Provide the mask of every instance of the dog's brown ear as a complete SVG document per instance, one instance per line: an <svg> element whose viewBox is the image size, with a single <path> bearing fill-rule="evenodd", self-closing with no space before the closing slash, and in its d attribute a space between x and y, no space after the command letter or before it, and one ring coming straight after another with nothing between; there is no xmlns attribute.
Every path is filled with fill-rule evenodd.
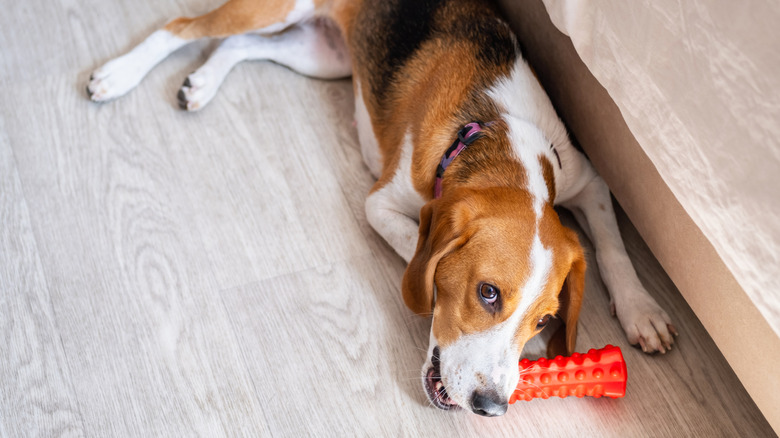
<svg viewBox="0 0 780 438"><path fill-rule="evenodd" d="M563 323L553 335L548 344L547 354L550 358L560 355L569 356L575 352L577 331L577 324L584 293L586 264L583 251L578 243L570 269L559 295L559 307L558 314Z"/></svg>
<svg viewBox="0 0 780 438"><path fill-rule="evenodd" d="M434 278L437 265L442 258L463 244L466 239L461 232L468 220L452 199L437 199L429 202L422 207L420 214L419 235L416 252L407 267L402 280L402 293L404 301L409 309L421 316L430 316L434 305Z"/></svg>

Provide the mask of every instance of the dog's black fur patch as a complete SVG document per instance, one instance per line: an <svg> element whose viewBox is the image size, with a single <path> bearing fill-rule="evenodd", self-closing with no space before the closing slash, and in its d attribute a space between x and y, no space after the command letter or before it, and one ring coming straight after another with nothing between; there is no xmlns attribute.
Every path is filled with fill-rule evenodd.
<svg viewBox="0 0 780 438"><path fill-rule="evenodd" d="M355 24L358 34L366 40L360 44L377 51L382 56L378 62L369 62L369 80L373 91L379 100L383 100L397 72L427 40L431 38L434 28L434 16L437 10L446 1L438 0L365 0Z"/></svg>
<svg viewBox="0 0 780 438"><path fill-rule="evenodd" d="M365 54L356 53L366 70L363 74L368 81L373 94L381 105L390 92L397 77L404 67L414 56L424 43L436 39L467 42L476 48L477 61L485 65L486 70L514 63L519 54L516 41L508 27L499 23L496 9L490 2L478 0L365 0L354 22L354 33L359 39L352 44L361 47Z"/></svg>

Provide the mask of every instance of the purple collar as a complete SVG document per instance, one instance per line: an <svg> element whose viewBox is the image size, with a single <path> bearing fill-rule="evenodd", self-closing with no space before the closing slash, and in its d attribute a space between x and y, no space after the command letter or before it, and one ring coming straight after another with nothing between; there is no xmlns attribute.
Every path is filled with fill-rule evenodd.
<svg viewBox="0 0 780 438"><path fill-rule="evenodd" d="M436 177L434 189L434 198L437 199L442 196L442 182L444 171L463 150L472 143L483 136L482 131L482 125L478 122L473 122L466 125L458 132L457 137L453 143L443 155L442 159L436 170Z"/></svg>

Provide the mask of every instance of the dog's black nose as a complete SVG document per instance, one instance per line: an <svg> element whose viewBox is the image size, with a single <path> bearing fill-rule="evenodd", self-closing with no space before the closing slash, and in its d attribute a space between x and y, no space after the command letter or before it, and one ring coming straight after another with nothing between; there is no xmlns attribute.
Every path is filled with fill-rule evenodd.
<svg viewBox="0 0 780 438"><path fill-rule="evenodd" d="M499 416L506 413L508 406L508 401L493 391L483 392L474 391L471 403L473 412L479 415L490 417Z"/></svg>

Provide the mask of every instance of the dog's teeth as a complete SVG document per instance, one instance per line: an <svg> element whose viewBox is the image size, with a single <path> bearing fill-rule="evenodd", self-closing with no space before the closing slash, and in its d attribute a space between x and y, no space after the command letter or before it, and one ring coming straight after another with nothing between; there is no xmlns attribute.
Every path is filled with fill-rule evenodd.
<svg viewBox="0 0 780 438"><path fill-rule="evenodd" d="M442 387L443 389L443 385L440 381L436 383L436 391L441 391Z"/></svg>

